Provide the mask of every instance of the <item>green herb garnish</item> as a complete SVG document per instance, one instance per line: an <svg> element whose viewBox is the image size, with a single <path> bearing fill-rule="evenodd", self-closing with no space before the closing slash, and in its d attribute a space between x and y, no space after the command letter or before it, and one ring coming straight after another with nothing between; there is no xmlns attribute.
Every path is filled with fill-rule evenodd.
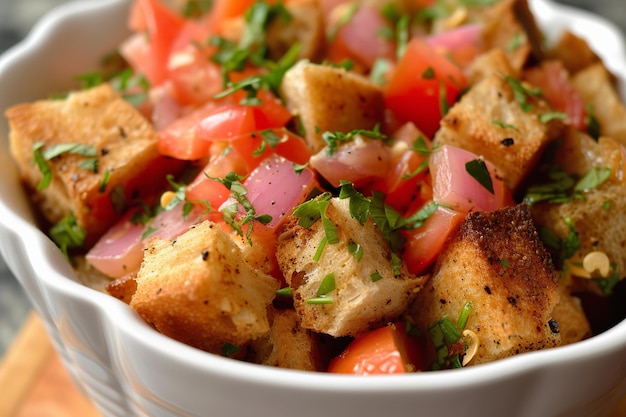
<svg viewBox="0 0 626 417"><path fill-rule="evenodd" d="M475 180L492 194L494 194L494 190L493 183L492 179L485 162L482 158L478 158L473 160L466 163L465 166L466 170Z"/></svg>

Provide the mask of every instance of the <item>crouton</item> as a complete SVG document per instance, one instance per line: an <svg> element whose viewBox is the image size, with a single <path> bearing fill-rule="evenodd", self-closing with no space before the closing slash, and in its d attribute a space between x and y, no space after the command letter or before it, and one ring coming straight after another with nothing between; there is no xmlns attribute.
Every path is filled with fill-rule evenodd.
<svg viewBox="0 0 626 417"><path fill-rule="evenodd" d="M10 124L10 147L18 166L21 177L32 196L35 204L50 223L55 224L71 213L76 219L77 224L85 230L87 235L85 246L89 247L120 217L126 202L136 198L144 198L160 190L166 183L166 173L177 173L182 166L182 162L159 156L157 149L158 138L150 123L133 107L119 96L110 86L106 84L92 89L73 93L63 100L45 100L16 106L5 112ZM42 153L53 150L55 146L66 144L85 144L94 152L89 157L70 152L65 152L47 161L51 174L51 181L48 187L37 189L44 176L35 159L35 147L43 143ZM90 161L94 162L89 165L80 165Z"/></svg>
<svg viewBox="0 0 626 417"><path fill-rule="evenodd" d="M289 2L285 6L290 16L290 19L275 19L269 26L266 33L266 40L270 57L274 60L279 60L294 44L300 44L299 59L307 59L314 62L322 60L326 44L323 10L317 0L298 0Z"/></svg>
<svg viewBox="0 0 626 417"><path fill-rule="evenodd" d="M249 341L264 335L270 329L266 309L271 303L279 286L278 280L250 267L242 258L241 252L235 243L214 223L206 221L194 226L174 241L156 238L151 239L147 244L143 262L136 279L137 287L130 304L144 319L162 333L187 344L214 353L219 353L226 344L242 347Z"/></svg>
<svg viewBox="0 0 626 417"><path fill-rule="evenodd" d="M384 119L384 102L381 88L370 82L366 77L346 71L345 69L315 64L305 61L301 61L289 70L284 76L281 87L281 95L287 106L300 120L307 143L313 154L319 152L325 145L322 136L325 132L347 132L357 129L372 129Z"/></svg>
<svg viewBox="0 0 626 417"><path fill-rule="evenodd" d="M547 228L556 234L560 239L565 239L573 233L577 234L580 247L567 261L566 271L583 278L578 284L582 285L585 289L599 294L604 292L603 287L609 284L609 280L620 279L625 276L626 260L626 254L623 250L626 246L626 225L619 214L626 212L626 186L622 184L614 184L610 182L606 182L599 187L585 192L585 200L577 199L559 204L546 202L532 205L533 217L538 226ZM582 267L585 257L591 253L603 253L607 256L606 265L608 269L605 274L599 273L594 270L588 271Z"/></svg>
<svg viewBox="0 0 626 417"><path fill-rule="evenodd" d="M612 76L601 63L596 63L576 73L572 78L572 85L577 90L585 104L591 106L593 115L599 123L601 135L610 137L617 140L626 146L626 107L622 102L616 89L612 81Z"/></svg>
<svg viewBox="0 0 626 417"><path fill-rule="evenodd" d="M473 304L466 328L477 334L480 342L477 352L469 364L474 365L491 361L524 352L553 347L560 345L560 336L556 332L552 312L559 299L557 276L550 257L539 238L526 205L520 205L493 212L471 212L456 231L450 237L439 256L431 279L419 293L411 308L412 316L419 327L426 331L432 323L447 316L455 321L468 301Z"/></svg>
<svg viewBox="0 0 626 417"><path fill-rule="evenodd" d="M590 324L583 309L580 299L572 295L571 278L563 274L559 280L559 301L554 308L552 312L552 317L558 325L558 329L561 340L561 345L568 345L582 340L592 336L592 332Z"/></svg>
<svg viewBox="0 0 626 417"><path fill-rule="evenodd" d="M470 85L476 84L483 79L493 75L510 76L517 79L520 74L511 65L503 49L499 48L495 48L477 56L467 69L466 74Z"/></svg>
<svg viewBox="0 0 626 417"><path fill-rule="evenodd" d="M487 10L483 18L484 26L482 36L483 47L487 50L498 48L504 50L513 68L519 72L529 61L541 59L543 55L542 36L531 12L527 0L502 0Z"/></svg>
<svg viewBox="0 0 626 417"><path fill-rule="evenodd" d="M128 304L131 300L136 291L137 287L136 278L136 272L111 281L107 284L105 288L107 293L112 296Z"/></svg>
<svg viewBox="0 0 626 417"><path fill-rule="evenodd" d="M312 371L319 371L323 369L318 343L318 337L315 333L300 326L296 312L292 309L282 309L270 308L270 331L262 337L251 342L246 360L260 364L282 368Z"/></svg>
<svg viewBox="0 0 626 417"><path fill-rule="evenodd" d="M465 149L483 157L495 165L498 174L511 190L515 190L536 165L547 144L558 136L563 128L562 121L553 119L544 123L538 116L553 111L544 101L522 91L522 87L510 78L503 78L497 75L490 75L472 87L450 110L441 122L441 127L435 137L435 143L446 144ZM521 102L523 96L526 103Z"/></svg>
<svg viewBox="0 0 626 417"><path fill-rule="evenodd" d="M547 57L562 62L564 66L570 74L574 74L583 69L600 62L600 58L590 47L586 40L574 34L570 30L565 30L561 35L555 45L547 53Z"/></svg>
<svg viewBox="0 0 626 417"><path fill-rule="evenodd" d="M564 240L575 231L581 246L572 257L566 260L565 272L584 278L582 280L576 279L574 284L577 290L589 290L595 293L601 293L599 285L604 285L606 281L589 280L588 278L610 278L615 274L623 278L626 265L626 255L623 250L626 245L626 226L620 223L619 213L626 211L626 177L624 171L626 164L626 149L612 138L600 137L597 142L582 132L568 128L568 133L562 137L561 145L555 150L553 159L546 162L551 166L559 166L568 174L581 179L593 169L610 168L610 173L606 181L599 186L583 191L582 198L556 202L546 201L531 205L531 210L534 220L539 227L548 229ZM602 252L608 257L609 275L603 277L581 268L583 260L591 252ZM541 185L545 180L545 174L538 173L537 184Z"/></svg>
<svg viewBox="0 0 626 417"><path fill-rule="evenodd" d="M337 227L338 243L324 245L325 231L321 221L317 221L309 228L298 225L298 218L293 217L284 225L277 242L277 259L286 281L293 290L294 302L302 327L334 336L355 336L369 329L386 323L394 319L406 309L428 277L409 274L404 265L400 265L400 271L395 273L389 246L379 229L370 218L362 225L350 215L349 199L332 198L329 203L324 216ZM320 298L320 286L333 288Z"/></svg>

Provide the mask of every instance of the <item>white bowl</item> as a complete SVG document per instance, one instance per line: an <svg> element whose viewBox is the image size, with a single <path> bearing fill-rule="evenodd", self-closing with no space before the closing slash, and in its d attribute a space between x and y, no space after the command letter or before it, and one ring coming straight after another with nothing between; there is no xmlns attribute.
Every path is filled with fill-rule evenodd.
<svg viewBox="0 0 626 417"><path fill-rule="evenodd" d="M114 298L81 285L62 255L44 234L36 228L7 149L7 123L0 117L0 142L4 151L0 155L0 250L42 317L55 346L71 374L105 416L230 416L317 417L324 415L379 417L391 412L396 416L480 416L485 417L606 416L626 393L626 321L591 339L569 346L521 355L489 364L459 370L396 376L354 377L284 370L244 363L199 351L159 334L146 324L126 305ZM0 58L0 111L20 102L30 101L67 88L74 75L94 68L102 55L111 50L126 36L126 17L129 2L125 0L94 0L64 5L44 18L27 39ZM607 22L583 12L549 3L545 0L535 0L530 2L540 24L550 39L566 27L587 38L615 73L626 76L624 48L619 32Z"/></svg>

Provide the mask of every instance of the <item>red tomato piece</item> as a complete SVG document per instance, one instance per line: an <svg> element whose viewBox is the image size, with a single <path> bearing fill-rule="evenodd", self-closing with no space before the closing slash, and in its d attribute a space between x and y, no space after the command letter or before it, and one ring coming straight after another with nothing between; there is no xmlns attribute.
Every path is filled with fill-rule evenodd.
<svg viewBox="0 0 626 417"><path fill-rule="evenodd" d="M407 230L403 231L406 241L403 260L411 274L420 274L425 272L434 262L444 245L445 241L450 233L452 233L465 217L465 213L461 213L441 206L428 218L422 226L414 230Z"/></svg>
<svg viewBox="0 0 626 417"><path fill-rule="evenodd" d="M205 114L196 127L196 134L198 138L210 141L224 141L232 139L255 130L256 127L253 110L248 106L232 105L222 105Z"/></svg>
<svg viewBox="0 0 626 417"><path fill-rule="evenodd" d="M232 149L228 152L224 153L219 153L211 157L207 165L186 188L186 196L189 201L202 205L209 204L212 210L217 210L231 194L229 189L214 178L223 178L232 171L241 176L246 176L248 172L246 163L236 149Z"/></svg>
<svg viewBox="0 0 626 417"><path fill-rule="evenodd" d="M414 142L420 137L424 144L430 150L432 142L419 131L414 124L409 122L404 125L393 134L394 142L392 146L392 161L390 165L392 167L384 178L373 185L373 189L383 192L386 196L385 202L393 207L400 212L405 212L420 192L420 188L419 184L423 181L427 173L427 169L420 170L426 163L428 156L419 153L412 149Z"/></svg>
<svg viewBox="0 0 626 417"><path fill-rule="evenodd" d="M284 127L293 117L289 111L275 95L269 91L263 89L258 91L258 97L262 102L262 104L258 106L252 106L253 110L257 129L260 130Z"/></svg>
<svg viewBox="0 0 626 417"><path fill-rule="evenodd" d="M531 84L541 89L542 97L557 111L566 113L572 125L581 130L586 131L587 129L586 117L587 117L585 105L580 95L574 88L570 82L568 72L560 61L552 60L542 62L538 67L532 68L525 72L524 77Z"/></svg>
<svg viewBox="0 0 626 417"><path fill-rule="evenodd" d="M133 51L139 52L141 48L122 49L128 53L124 56L136 71L144 75L151 85L156 86L163 82L167 77L167 66L172 46L184 24L183 18L175 13L163 4L156 0L137 0L132 12L130 24L137 29L148 32L135 40L136 43L142 38L147 52L143 53L133 54Z"/></svg>
<svg viewBox="0 0 626 417"><path fill-rule="evenodd" d="M466 87L467 82L461 69L421 39L415 38L408 43L405 53L396 66L384 91L384 98L387 108L391 110L400 123L413 122L428 137L432 137L438 128L443 114L442 109L453 104L462 90Z"/></svg>
<svg viewBox="0 0 626 417"><path fill-rule="evenodd" d="M310 151L304 139L290 132L284 128L277 129L266 129L262 131L256 131L244 134L230 141L230 146L237 151L246 164L249 172L257 167L261 161L267 158L274 153L279 155L294 163L303 164L308 163L310 156ZM274 147L264 142L263 137L268 131L280 138L279 143Z"/></svg>
<svg viewBox="0 0 626 417"><path fill-rule="evenodd" d="M205 27L194 21L189 21L181 30L172 47L172 51L169 57L167 69L167 76L173 87L175 97L181 106L191 106L198 107L213 99L214 95L223 90L223 81L220 66L210 60L210 56L214 53L214 47L198 47L204 44L210 35Z"/></svg>
<svg viewBox="0 0 626 417"><path fill-rule="evenodd" d="M187 115L176 120L158 132L159 139L158 148L159 152L164 155L183 160L196 160L206 157L211 146L211 142L200 138L197 133L197 126L202 120L215 112L218 105L210 101L203 107Z"/></svg>
<svg viewBox="0 0 626 417"><path fill-rule="evenodd" d="M425 366L425 352L422 340L406 333L406 323L401 322L391 324L366 333L354 339L342 353L331 361L328 372L335 373L361 375L369 375L403 373L423 370Z"/></svg>
<svg viewBox="0 0 626 417"><path fill-rule="evenodd" d="M310 149L304 139L284 128L282 129L274 129L273 132L282 137L282 139L275 148L275 152L279 155L294 163L305 164L310 160L311 154Z"/></svg>

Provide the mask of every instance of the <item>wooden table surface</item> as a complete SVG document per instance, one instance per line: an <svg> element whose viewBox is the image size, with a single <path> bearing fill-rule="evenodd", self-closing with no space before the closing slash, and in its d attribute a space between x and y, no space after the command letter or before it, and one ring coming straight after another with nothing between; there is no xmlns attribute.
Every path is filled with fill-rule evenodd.
<svg viewBox="0 0 626 417"><path fill-rule="evenodd" d="M0 391L2 398L0 402L0 417L103 417L77 389L52 346L38 316L34 313L30 313L24 325L9 350L0 362ZM624 398L610 417L626 417L626 398Z"/></svg>

